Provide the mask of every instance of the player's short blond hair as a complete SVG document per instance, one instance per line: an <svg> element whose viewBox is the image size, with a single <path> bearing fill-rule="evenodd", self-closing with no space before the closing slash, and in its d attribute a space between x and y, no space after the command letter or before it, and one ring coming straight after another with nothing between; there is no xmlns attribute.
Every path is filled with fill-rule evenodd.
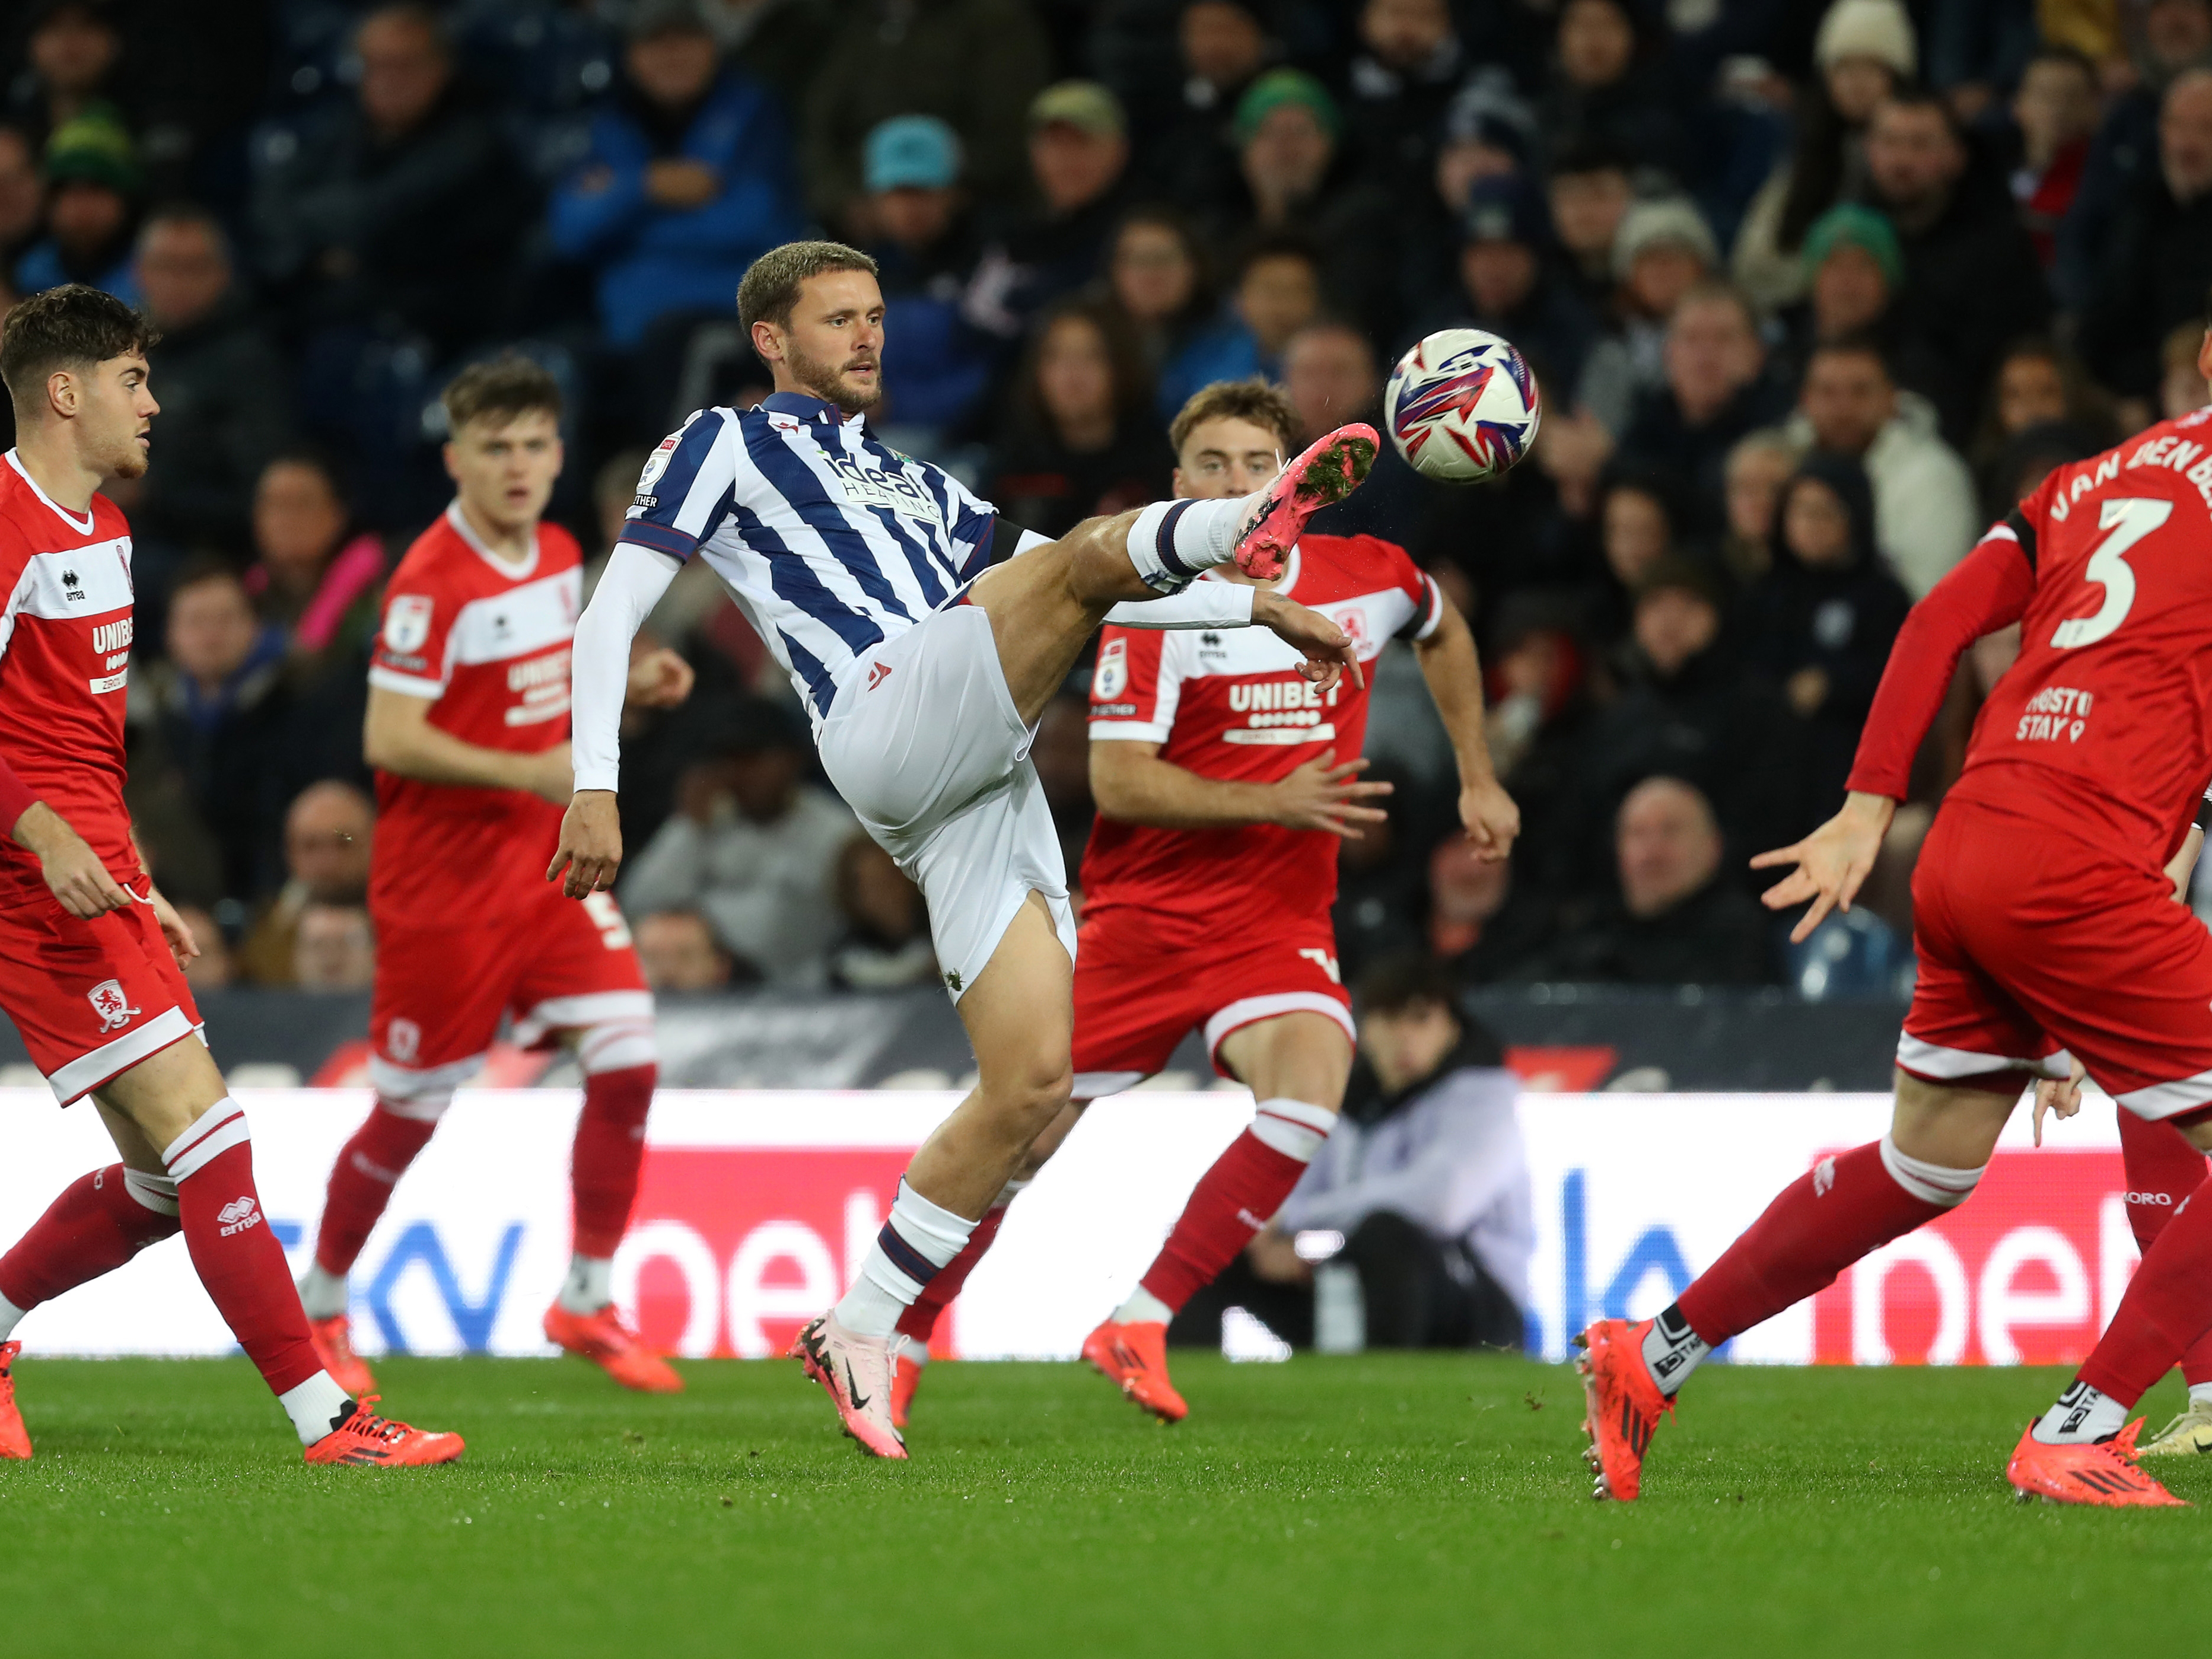
<svg viewBox="0 0 2212 1659"><path fill-rule="evenodd" d="M779 328L788 328L804 282L816 276L846 271L863 271L872 276L878 275L878 264L869 255L847 245L828 240L808 240L783 244L757 258L743 276L737 294L738 320L749 335L755 323L766 320Z"/></svg>
<svg viewBox="0 0 2212 1659"><path fill-rule="evenodd" d="M1170 424L1169 437L1178 460L1191 433L1200 424L1224 418L1244 421L1273 433L1285 454L1296 448L1300 428L1297 416L1285 392L1264 379L1257 376L1241 380L1213 382L1200 389L1184 404Z"/></svg>
<svg viewBox="0 0 2212 1659"><path fill-rule="evenodd" d="M469 422L488 416L503 424L526 414L544 412L557 423L563 414L563 400L558 380L544 367L521 355L511 353L465 368L445 389L441 399L447 416L449 434L456 434Z"/></svg>

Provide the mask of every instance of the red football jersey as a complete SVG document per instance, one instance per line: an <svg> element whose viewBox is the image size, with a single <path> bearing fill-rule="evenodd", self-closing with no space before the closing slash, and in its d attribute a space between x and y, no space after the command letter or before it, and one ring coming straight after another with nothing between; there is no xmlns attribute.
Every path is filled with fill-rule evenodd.
<svg viewBox="0 0 2212 1659"><path fill-rule="evenodd" d="M67 820L119 882L136 882L142 873L123 797L126 770L124 735L128 659L133 639L132 543L122 511L103 495L94 495L89 514L69 513L39 489L10 449L0 471L0 589L8 595L0 616L0 753L33 793ZM11 906L46 892L36 857L0 836L0 903Z"/></svg>
<svg viewBox="0 0 2212 1659"><path fill-rule="evenodd" d="M569 734L571 647L581 598L580 554L574 538L556 525L540 525L532 559L518 567L495 556L470 528L455 503L413 544L390 580L369 674L371 684L434 702L428 719L437 728L477 747L535 753L567 743ZM373 917L418 925L478 917L526 904L538 892L557 839L562 808L528 793L431 783L378 772L379 813L368 897Z"/></svg>
<svg viewBox="0 0 2212 1659"><path fill-rule="evenodd" d="M1104 628L1091 692L1091 739L1156 742L1160 757L1207 778L1240 781L1276 781L1330 749L1342 763L1363 750L1368 693L1346 678L1323 692L1299 675L1300 653L1265 629L1169 632ZM1081 868L1085 924L1140 925L1164 947L1175 948L1266 925L1285 912L1325 921L1336 893L1338 838L1326 832L1263 825L1194 831L1115 823L1101 815L1094 827ZM1390 638L1427 639L1437 627L1444 601L1436 585L1400 547L1371 537L1307 536L1297 546L1277 592L1329 616L1352 636L1363 665L1372 665Z"/></svg>
<svg viewBox="0 0 2212 1659"><path fill-rule="evenodd" d="M1992 536L2014 536L2034 573L2034 588L2022 616L2021 654L1992 690L1978 719L1963 772L1953 792L2163 862L2186 831L2212 766L2212 409L2161 423L2099 457L2057 467Z"/></svg>

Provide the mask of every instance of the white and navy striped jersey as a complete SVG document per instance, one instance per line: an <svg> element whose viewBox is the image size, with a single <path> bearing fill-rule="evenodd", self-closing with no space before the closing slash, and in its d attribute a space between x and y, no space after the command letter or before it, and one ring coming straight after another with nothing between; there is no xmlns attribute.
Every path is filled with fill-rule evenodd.
<svg viewBox="0 0 2212 1659"><path fill-rule="evenodd" d="M1014 554L1024 538L943 469L897 453L869 432L865 418L803 394L776 392L754 410L712 409L696 412L659 446L644 468L621 540L681 562L705 556L817 717L827 713L836 687L860 653L915 626L994 563Z"/></svg>

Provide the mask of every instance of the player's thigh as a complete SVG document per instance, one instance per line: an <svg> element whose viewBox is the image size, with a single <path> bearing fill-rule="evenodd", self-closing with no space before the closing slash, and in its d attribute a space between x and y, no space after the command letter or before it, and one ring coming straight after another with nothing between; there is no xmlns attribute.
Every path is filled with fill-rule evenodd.
<svg viewBox="0 0 2212 1659"><path fill-rule="evenodd" d="M1163 1070L1184 1038L1200 1026L1212 1009L1203 967L1189 955L1148 947L1139 923L1122 927L1087 926L1083 932L1073 979L1073 1060L1076 1097L1087 1101L1121 1091Z"/></svg>
<svg viewBox="0 0 2212 1659"><path fill-rule="evenodd" d="M1017 915L1040 905L1060 945L1056 982L1064 996L1078 944L1056 828L1032 763L1024 759L1009 774L920 837L890 836L870 830L922 891L928 911L933 946L945 988L962 1005L994 960Z"/></svg>
<svg viewBox="0 0 2212 1659"><path fill-rule="evenodd" d="M380 1097L389 1103L446 1098L482 1066L525 969L530 932L504 915L458 917L447 927L380 921L370 1017L370 1078Z"/></svg>
<svg viewBox="0 0 2212 1659"><path fill-rule="evenodd" d="M103 1084L94 1092L106 1121L117 1115L135 1125L152 1148L167 1149L228 1094L226 1083L204 1044L195 1039L174 1042ZM118 1139L118 1150L128 1155L131 1149ZM162 1168L158 1155L149 1173Z"/></svg>
<svg viewBox="0 0 2212 1659"><path fill-rule="evenodd" d="M166 1164L162 1155L163 1147L155 1146L152 1138L137 1121L94 1097L94 1104L123 1164L146 1175L165 1175Z"/></svg>
<svg viewBox="0 0 2212 1659"><path fill-rule="evenodd" d="M1242 1080L1261 1098L1288 1097L1333 1108L1340 1103L1356 1039L1348 994L1341 984L1331 930L1306 923L1287 927L1278 937L1220 961L1206 976L1212 1003L1204 1024L1205 1043L1218 1073Z"/></svg>
<svg viewBox="0 0 2212 1659"><path fill-rule="evenodd" d="M515 1043L526 1048L543 1046L566 1034L618 1026L651 1029L653 1003L626 921L611 895L601 892L573 901L548 885L548 898L526 921L530 945L509 996Z"/></svg>
<svg viewBox="0 0 2212 1659"><path fill-rule="evenodd" d="M1127 540L1136 514L1086 520L1062 539L993 568L974 585L969 602L989 617L1002 670L1016 707L1025 721L1036 720L1063 684L1086 641L1113 603L1152 597L1127 555Z"/></svg>
<svg viewBox="0 0 2212 1659"><path fill-rule="evenodd" d="M1031 892L1006 927L985 968L960 999L959 1012L977 1058L980 1085L986 1094L1004 1091L1024 1095L1056 1093L1065 1099L1071 1083L1073 962L1045 896Z"/></svg>
<svg viewBox="0 0 2212 1659"><path fill-rule="evenodd" d="M1218 1057L1224 1068L1243 1083L1261 1099L1291 1098L1335 1109L1341 1103L1353 1056L1353 1044L1339 1022L1316 1012L1293 1012L1244 1025L1229 1033L1218 1046Z"/></svg>
<svg viewBox="0 0 2212 1659"><path fill-rule="evenodd" d="M1927 1081L1899 1068L1896 1074L1892 1130L1893 1145L1905 1156L1948 1170L1974 1170L1986 1164L2021 1095L2023 1080L2020 1073L2007 1073L2012 1080L2002 1087L1946 1085Z"/></svg>

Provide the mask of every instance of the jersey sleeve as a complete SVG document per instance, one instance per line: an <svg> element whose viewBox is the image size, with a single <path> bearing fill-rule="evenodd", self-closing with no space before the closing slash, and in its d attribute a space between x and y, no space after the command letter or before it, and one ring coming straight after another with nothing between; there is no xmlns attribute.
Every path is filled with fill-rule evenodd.
<svg viewBox="0 0 2212 1659"><path fill-rule="evenodd" d="M1111 625L1103 628L1091 693L1090 735L1093 740L1131 740L1165 744L1171 732L1180 691L1180 678L1164 635L1156 631L1130 629Z"/></svg>
<svg viewBox="0 0 2212 1659"><path fill-rule="evenodd" d="M454 625L463 602L428 570L414 570L404 562L387 589L378 632L372 650L368 678L370 685L433 702L442 696L451 678Z"/></svg>
<svg viewBox="0 0 2212 1659"><path fill-rule="evenodd" d="M680 562L687 561L733 508L737 485L737 435L734 427L714 410L696 411L681 428L664 439L646 462L618 543L639 546Z"/></svg>
<svg viewBox="0 0 2212 1659"><path fill-rule="evenodd" d="M1427 573L1419 567L1402 546L1376 538L1363 536L1358 539L1379 556L1390 588L1405 598L1408 610L1405 621L1392 630L1392 637L1410 643L1431 639L1440 624L1445 601L1441 588Z"/></svg>
<svg viewBox="0 0 2212 1659"><path fill-rule="evenodd" d="M1048 538L1001 523L996 507L975 495L951 474L933 466L931 470L942 492L946 515L946 534L955 556L961 581L970 581L992 566L1044 544Z"/></svg>

